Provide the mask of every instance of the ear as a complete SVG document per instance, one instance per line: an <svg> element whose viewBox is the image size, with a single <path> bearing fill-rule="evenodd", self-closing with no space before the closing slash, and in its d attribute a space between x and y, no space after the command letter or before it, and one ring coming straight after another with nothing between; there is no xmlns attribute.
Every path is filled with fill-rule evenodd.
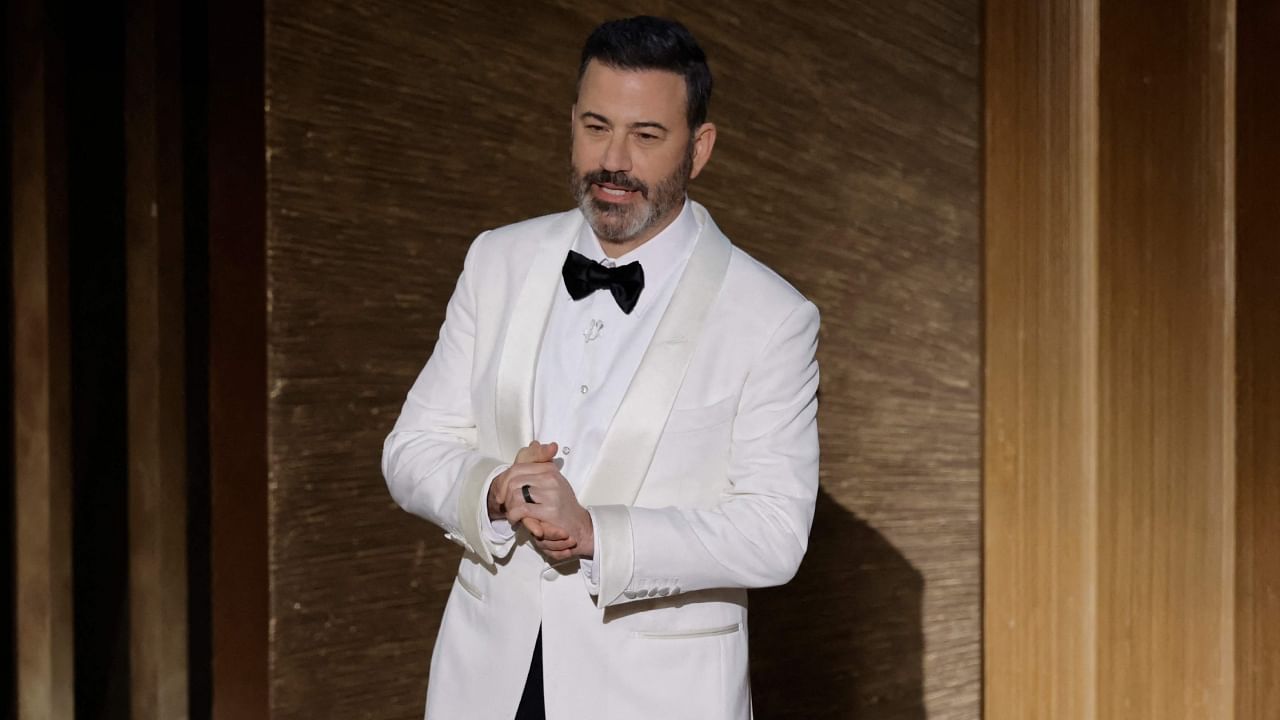
<svg viewBox="0 0 1280 720"><path fill-rule="evenodd" d="M693 165L690 175L691 179L697 177L710 158L713 150L716 138L716 128L714 124L707 122L698 127L694 133L693 146Z"/></svg>

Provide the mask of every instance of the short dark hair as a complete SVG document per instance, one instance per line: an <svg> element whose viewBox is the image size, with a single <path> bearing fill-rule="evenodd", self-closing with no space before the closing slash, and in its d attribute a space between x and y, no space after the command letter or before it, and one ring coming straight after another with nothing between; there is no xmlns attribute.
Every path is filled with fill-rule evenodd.
<svg viewBox="0 0 1280 720"><path fill-rule="evenodd" d="M705 122L712 91L712 76L703 51L690 31L682 24L673 20L648 16L647 15L604 22L591 33L583 47L577 80L580 89L581 81L590 62L594 60L613 68L625 70L663 70L673 72L684 78L687 92L687 121L692 132Z"/></svg>

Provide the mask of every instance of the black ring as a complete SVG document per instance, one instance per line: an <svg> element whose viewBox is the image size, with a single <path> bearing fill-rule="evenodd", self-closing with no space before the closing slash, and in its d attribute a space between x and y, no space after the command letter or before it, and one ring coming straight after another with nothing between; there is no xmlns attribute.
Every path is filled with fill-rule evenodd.
<svg viewBox="0 0 1280 720"><path fill-rule="evenodd" d="M531 504L537 504L530 494L530 485L524 484L521 489L523 497L526 503Z"/></svg>

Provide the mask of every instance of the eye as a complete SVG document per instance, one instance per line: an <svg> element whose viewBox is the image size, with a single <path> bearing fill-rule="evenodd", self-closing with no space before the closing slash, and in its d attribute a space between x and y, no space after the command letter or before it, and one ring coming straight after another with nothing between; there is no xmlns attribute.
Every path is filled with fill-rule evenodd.
<svg viewBox="0 0 1280 720"><path fill-rule="evenodd" d="M598 123L588 123L584 126L587 132L593 134L600 134L607 131L607 127Z"/></svg>
<svg viewBox="0 0 1280 720"><path fill-rule="evenodd" d="M646 132L638 132L636 135L637 139L644 143L652 143L662 139L658 135Z"/></svg>

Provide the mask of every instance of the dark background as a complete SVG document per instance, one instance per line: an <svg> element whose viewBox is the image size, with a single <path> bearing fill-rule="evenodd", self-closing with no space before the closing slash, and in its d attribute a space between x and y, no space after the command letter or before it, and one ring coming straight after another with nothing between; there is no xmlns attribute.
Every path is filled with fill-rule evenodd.
<svg viewBox="0 0 1280 720"><path fill-rule="evenodd" d="M129 121L125 107L126 24L131 3L113 2L43 4L49 52L59 58L60 68L49 75L63 99L53 110L62 117L66 132L48 140L66 145L67 284L53 291L66 292L69 302L71 405L72 504L70 508L74 621L74 692L78 718L130 718L130 638L126 316L125 147ZM181 26L172 29L182 34L183 150L186 264L188 450L188 554L190 618L188 627L173 630L188 633L192 719L210 717L209 556L209 506L207 416L207 150L206 3L184 1ZM8 378L13 369L10 193L0 197L4 250L2 254L4 350L0 368ZM0 600L4 618L13 618L13 496L8 483L0 498L4 529L1 565L6 590ZM14 623L0 623L0 645L6 648L0 675L0 717L16 717ZM0 421L6 474L12 470L13 413L7 410ZM25 68L13 66L8 52L4 53L3 96L7 98L11 81L25 82ZM5 182L10 178L10 113L0 117L5 142L0 149ZM13 383L5 382L0 390L5 409L12 408ZM7 11L0 16L7 37Z"/></svg>

